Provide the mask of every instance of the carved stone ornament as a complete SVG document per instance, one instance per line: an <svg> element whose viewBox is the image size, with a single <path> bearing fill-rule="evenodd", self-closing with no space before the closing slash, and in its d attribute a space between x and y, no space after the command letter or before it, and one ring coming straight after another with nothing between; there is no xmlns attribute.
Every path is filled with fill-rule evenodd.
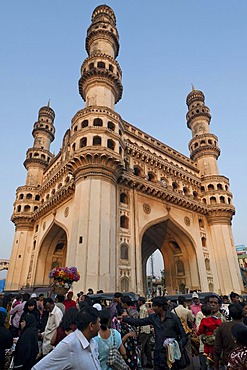
<svg viewBox="0 0 247 370"><path fill-rule="evenodd" d="M189 217L185 216L184 219L185 224L188 226L190 226L190 221Z"/></svg>
<svg viewBox="0 0 247 370"><path fill-rule="evenodd" d="M65 218L68 217L69 213L69 207L66 207L64 212L64 216Z"/></svg>
<svg viewBox="0 0 247 370"><path fill-rule="evenodd" d="M149 204L148 203L144 203L143 205L143 209L146 214L150 214L151 210L151 208Z"/></svg>

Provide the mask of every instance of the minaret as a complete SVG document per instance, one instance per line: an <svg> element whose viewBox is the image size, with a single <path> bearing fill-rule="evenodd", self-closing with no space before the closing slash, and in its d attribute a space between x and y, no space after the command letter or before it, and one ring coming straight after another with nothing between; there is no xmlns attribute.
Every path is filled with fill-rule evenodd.
<svg viewBox="0 0 247 370"><path fill-rule="evenodd" d="M22 272L28 272L34 251L33 246L33 232L34 224L33 215L38 209L41 203L40 196L40 189L43 179L43 174L49 163L53 155L50 151L50 144L54 139L55 128L53 126L55 115L54 111L50 108L49 104L41 108L38 114L38 119L34 124L32 134L34 138L34 142L33 146L27 150L26 157L24 165L27 170L26 184L17 188L13 214L11 219L15 225L15 235L12 250L11 261L15 261L9 267L7 281L12 283L8 284L6 289L14 290L26 285L27 281L27 274Z"/></svg>
<svg viewBox="0 0 247 370"><path fill-rule="evenodd" d="M188 128L192 130L192 138L189 144L190 153L191 159L197 162L197 165L202 175L217 175L218 171L217 160L220 154L220 150L218 146L218 137L211 133L209 127L211 119L210 111L208 107L204 104L205 99L204 95L201 91L195 90L193 86L191 91L187 97L186 102L188 106L188 112L186 116L187 120L187 124Z"/></svg>
<svg viewBox="0 0 247 370"><path fill-rule="evenodd" d="M218 146L218 137L211 133L209 128L211 117L209 108L204 104L205 98L202 92L192 87L192 91L188 95L186 101L188 106L187 121L187 126L192 130L192 138L189 145L191 159L195 161L200 172L201 180L201 199L203 203L207 205L208 211L207 216L207 220L213 245L218 247L211 250L212 256L215 262L214 271L218 274L219 288L222 291L228 291L228 286L233 287L234 291L242 291L240 272L237 259L231 227L232 218L235 213L235 209L232 203L232 195L230 191L229 179L219 174L217 160L220 154L220 150ZM204 237L207 239L207 233ZM210 239L208 243L210 246Z"/></svg>
<svg viewBox="0 0 247 370"><path fill-rule="evenodd" d="M79 92L85 102L86 100L86 106L103 106L108 107L114 110L114 105L121 99L123 88L121 82L122 73L119 65L116 60L119 50L119 37L116 25L116 18L112 9L106 5L99 5L94 11L92 15L92 22L87 32L86 43L86 50L88 54L88 58L83 62L81 69L81 77L79 81Z"/></svg>
<svg viewBox="0 0 247 370"><path fill-rule="evenodd" d="M83 290L91 286L100 289L114 291L116 287L116 246L118 242L116 237L118 228L117 205L117 184L124 167L124 153L125 143L123 139L124 129L124 124L119 114L114 111L115 105L122 97L121 70L116 59L119 49L119 40L115 15L112 9L106 5L100 5L93 11L91 24L87 31L86 44L86 49L88 56L83 63L81 69L81 77L79 81L79 91L86 104L85 108L77 112L72 119L70 141L70 159L67 165L69 172L74 178L75 189L71 239L70 244L74 246L68 250L67 264L77 266L79 270L83 272L80 283ZM78 240L84 241L78 244Z"/></svg>
<svg viewBox="0 0 247 370"><path fill-rule="evenodd" d="M50 104L48 101L48 105L40 108L38 115L38 120L34 124L32 134L34 138L34 143L32 148L29 148L26 154L26 159L24 165L28 172L27 171L26 186L37 186L41 184L43 177L43 173L50 161L53 156L50 150L50 145L54 138L55 131L54 124L55 115L54 111L50 108Z"/></svg>
<svg viewBox="0 0 247 370"><path fill-rule="evenodd" d="M27 170L26 182L25 186L18 187L16 191L16 199L14 205L14 211L11 219L15 224L17 229L20 227L32 227L30 223L32 213L37 210L40 204L40 198L39 191L43 178L43 174L49 163L53 155L50 151L50 144L54 139L55 128L53 126L55 115L54 111L50 107L48 102L48 105L40 108L38 115L38 119L34 124L32 134L34 138L34 142L33 146L27 150L26 156L26 160L24 161L24 165Z"/></svg>

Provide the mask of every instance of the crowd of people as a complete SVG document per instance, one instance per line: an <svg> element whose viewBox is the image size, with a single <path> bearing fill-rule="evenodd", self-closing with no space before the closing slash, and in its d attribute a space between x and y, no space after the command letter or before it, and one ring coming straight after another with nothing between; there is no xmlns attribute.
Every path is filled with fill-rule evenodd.
<svg viewBox="0 0 247 370"><path fill-rule="evenodd" d="M215 294L209 294L202 303L196 291L192 295L192 302L188 303L183 295L179 296L176 303L169 301L166 296L154 297L150 308L144 297L139 296L137 302L133 302L129 296L116 291L110 305L103 299L92 299L93 290L89 289L86 295L82 292L77 294L76 300L73 299L74 293L70 291L65 295L59 294L53 298L42 295L18 294L14 297L0 294L0 369L40 370L49 368L55 370L70 369L101 370L131 370L148 368L156 370L180 369L188 367L193 356L200 357L200 369L205 370L209 368L216 370L222 369L237 370L247 369L247 302L241 302L238 294L233 292L228 296L221 297Z"/></svg>

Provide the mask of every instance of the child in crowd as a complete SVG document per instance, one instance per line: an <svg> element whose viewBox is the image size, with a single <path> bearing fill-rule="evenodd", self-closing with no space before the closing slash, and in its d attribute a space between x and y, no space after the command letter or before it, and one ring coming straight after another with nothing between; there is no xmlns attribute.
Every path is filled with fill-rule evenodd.
<svg viewBox="0 0 247 370"><path fill-rule="evenodd" d="M221 325L222 321L218 318L212 315L212 311L211 307L207 303L206 305L202 305L202 313L206 316L201 321L199 328L196 334L199 335L197 336L202 335L201 339L204 344L204 354L211 363L213 363L213 355L215 336L215 330Z"/></svg>

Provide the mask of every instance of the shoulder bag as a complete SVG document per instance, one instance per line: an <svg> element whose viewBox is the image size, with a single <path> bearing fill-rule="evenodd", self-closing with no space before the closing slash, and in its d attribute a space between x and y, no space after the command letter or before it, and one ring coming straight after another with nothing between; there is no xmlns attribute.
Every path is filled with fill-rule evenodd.
<svg viewBox="0 0 247 370"><path fill-rule="evenodd" d="M115 370L129 370L129 368L125 361L124 360L117 347L116 346L116 340L114 330L111 330L111 332L113 336L113 345L110 346L109 351L107 362L106 361L107 366L108 366Z"/></svg>

